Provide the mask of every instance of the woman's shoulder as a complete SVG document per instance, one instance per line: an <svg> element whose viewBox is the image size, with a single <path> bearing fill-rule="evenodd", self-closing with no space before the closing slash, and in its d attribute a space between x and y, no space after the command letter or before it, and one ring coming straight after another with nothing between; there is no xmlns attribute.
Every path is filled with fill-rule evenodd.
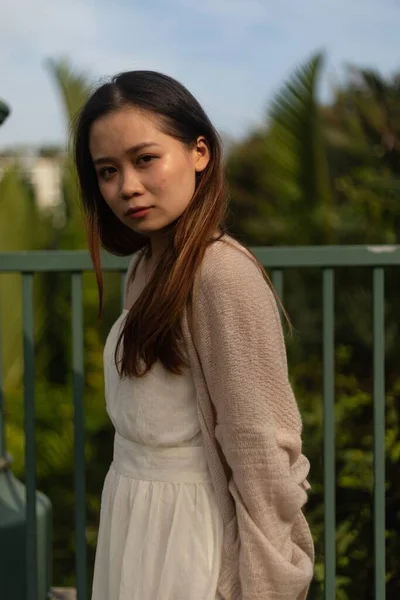
<svg viewBox="0 0 400 600"><path fill-rule="evenodd" d="M227 284L230 287L241 287L254 280L265 281L260 267L256 259L250 251L238 241L228 235L224 236L212 242L207 249L201 266L200 275L200 280L201 286L212 287L225 287Z"/></svg>
<svg viewBox="0 0 400 600"><path fill-rule="evenodd" d="M280 320L276 296L261 265L250 251L237 241L229 236L225 236L219 240L213 242L207 250L201 267L200 274L194 293L196 306L200 314L214 315L218 313L218 319L228 321L240 316L241 320L247 319L261 327L267 323L273 322L280 326Z"/></svg>

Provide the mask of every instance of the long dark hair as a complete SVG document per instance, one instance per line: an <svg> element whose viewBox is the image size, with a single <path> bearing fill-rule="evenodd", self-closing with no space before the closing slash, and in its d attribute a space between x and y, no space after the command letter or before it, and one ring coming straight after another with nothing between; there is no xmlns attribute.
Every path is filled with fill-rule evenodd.
<svg viewBox="0 0 400 600"><path fill-rule="evenodd" d="M150 71L132 71L117 75L94 92L84 106L77 119L74 140L75 159L87 227L89 248L96 274L101 312L103 289L100 255L100 246L119 256L130 255L149 246L149 239L131 230L115 216L101 195L89 148L89 137L92 124L101 117L127 106L141 109L157 117L162 130L191 148L200 135L205 137L210 153L210 159L206 169L197 175L195 192L187 208L174 225L170 243L162 255L148 283L128 314L117 345L116 356L122 344L122 354L119 366L121 376L142 376L159 360L172 373L180 374L186 363L181 323L184 310L190 298L196 274L209 244L214 239L216 231L223 231L227 206L221 143L218 134L200 104L184 86L169 76Z"/></svg>

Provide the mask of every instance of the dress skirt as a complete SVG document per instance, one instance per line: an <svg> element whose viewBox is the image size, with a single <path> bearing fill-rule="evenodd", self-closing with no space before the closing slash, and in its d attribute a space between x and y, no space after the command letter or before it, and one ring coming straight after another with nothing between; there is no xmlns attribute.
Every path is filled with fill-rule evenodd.
<svg viewBox="0 0 400 600"><path fill-rule="evenodd" d="M102 497L92 596L92 600L215 600L220 567L223 532L222 518L217 504L205 458L204 448L200 446L160 447L145 446L127 439L115 433L113 461L105 480Z"/></svg>

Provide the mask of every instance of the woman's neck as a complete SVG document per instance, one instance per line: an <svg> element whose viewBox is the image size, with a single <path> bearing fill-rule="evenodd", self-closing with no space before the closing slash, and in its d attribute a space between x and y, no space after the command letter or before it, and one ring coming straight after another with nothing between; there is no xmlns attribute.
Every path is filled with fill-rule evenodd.
<svg viewBox="0 0 400 600"><path fill-rule="evenodd" d="M162 254L168 245L170 241L171 236L171 232L162 231L164 232L158 232L150 236L150 251L148 255L148 262L154 267L158 262Z"/></svg>

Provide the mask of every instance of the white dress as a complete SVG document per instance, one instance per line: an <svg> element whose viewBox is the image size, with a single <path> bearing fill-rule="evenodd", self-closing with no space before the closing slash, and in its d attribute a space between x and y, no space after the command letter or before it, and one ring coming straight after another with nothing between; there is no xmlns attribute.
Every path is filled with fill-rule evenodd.
<svg viewBox="0 0 400 600"><path fill-rule="evenodd" d="M181 376L170 374L158 363L142 378L120 379L115 365L114 354L119 332L127 313L125 309L111 329L104 350L105 390L107 409L115 428L114 457L103 487L92 596L92 600L215 600L220 567L223 532L222 521L209 475L197 413L194 384L189 369Z"/></svg>

